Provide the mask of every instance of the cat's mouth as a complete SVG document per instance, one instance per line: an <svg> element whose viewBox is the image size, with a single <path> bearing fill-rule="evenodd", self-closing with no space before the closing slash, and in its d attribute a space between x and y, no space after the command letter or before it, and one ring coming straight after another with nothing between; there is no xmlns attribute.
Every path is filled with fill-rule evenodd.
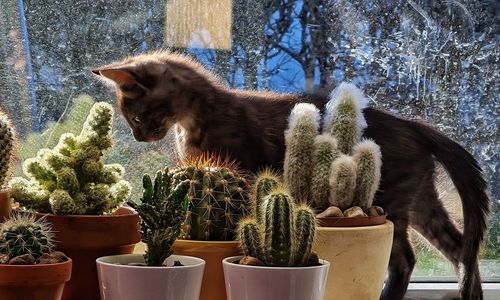
<svg viewBox="0 0 500 300"><path fill-rule="evenodd" d="M164 138L168 131L163 128L157 128L157 129L150 131L149 131L145 134L135 131L133 133L135 139L140 142L153 142L158 141Z"/></svg>

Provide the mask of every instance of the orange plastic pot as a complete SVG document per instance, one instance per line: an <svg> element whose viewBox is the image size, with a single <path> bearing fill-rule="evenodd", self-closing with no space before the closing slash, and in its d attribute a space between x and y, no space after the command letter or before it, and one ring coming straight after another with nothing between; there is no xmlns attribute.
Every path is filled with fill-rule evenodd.
<svg viewBox="0 0 500 300"><path fill-rule="evenodd" d="M0 191L0 223L1 223L7 218L10 216L12 209L12 199L10 199L8 191Z"/></svg>
<svg viewBox="0 0 500 300"><path fill-rule="evenodd" d="M239 247L238 242L232 241L205 241L183 240L177 240L174 244L173 249L175 254L180 255L193 256L205 260L205 268L200 296L199 300L222 300L226 299L226 293L224 275L222 261L224 258L241 255L242 251Z"/></svg>
<svg viewBox="0 0 500 300"><path fill-rule="evenodd" d="M5 300L59 300L62 296L65 283L69 281L71 276L72 263L71 259L65 262L55 264L33 265L0 265L0 299Z"/></svg>
<svg viewBox="0 0 500 300"><path fill-rule="evenodd" d="M74 215L66 216L37 214L40 217L45 216L47 221L50 222L55 233L56 245L55 249L64 252L67 256L72 258L73 262L72 278L66 285L62 299L67 300L96 300L100 299L100 293L95 260L98 258L104 256L124 254L129 254L133 252L135 244L140 241L139 226L139 216L135 211L127 210L126 214L106 215L95 216L89 215Z"/></svg>

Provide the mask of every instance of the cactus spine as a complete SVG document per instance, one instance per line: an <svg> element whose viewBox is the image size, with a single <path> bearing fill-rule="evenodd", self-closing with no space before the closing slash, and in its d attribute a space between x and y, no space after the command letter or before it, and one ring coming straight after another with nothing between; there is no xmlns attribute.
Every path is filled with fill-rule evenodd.
<svg viewBox="0 0 500 300"><path fill-rule="evenodd" d="M0 227L0 253L8 255L10 259L20 255L29 254L35 259L46 253L50 253L53 245L53 234L50 225L42 219L36 220L33 214L13 214L10 219L4 222Z"/></svg>
<svg viewBox="0 0 500 300"><path fill-rule="evenodd" d="M93 106L88 116L81 132L78 136L68 133L61 135L59 142L54 149L41 149L35 158L27 159L23 165L23 170L28 179L17 177L12 179L9 184L11 188L11 196L17 200L22 206L45 213L64 214L102 214L112 210L129 197L131 188L130 184L122 179L124 172L123 166L116 164L104 165L104 152L112 148L112 130L113 110L112 106L101 101Z"/></svg>
<svg viewBox="0 0 500 300"><path fill-rule="evenodd" d="M331 197L330 201L331 205L338 207L342 210L349 208L352 204L354 193L355 186L356 182L356 165L351 156L343 155L335 160L332 165L331 175L330 179Z"/></svg>
<svg viewBox="0 0 500 300"><path fill-rule="evenodd" d="M0 190L2 190L9 175L12 170L13 163L14 161L13 156L13 152L15 141L15 133L10 121L5 113L0 110Z"/></svg>
<svg viewBox="0 0 500 300"><path fill-rule="evenodd" d="M239 225L237 232L238 238L245 255L256 257L269 266L277 266L281 267L290 266L302 266L306 265L311 255L311 251L315 230L315 216L311 209L305 204L301 204L296 208L292 197L286 193L283 188L279 187L269 194L261 205L263 206L264 218L263 223L258 221L254 218L244 219Z"/></svg>
<svg viewBox="0 0 500 300"><path fill-rule="evenodd" d="M285 138L286 148L284 164L284 181L292 197L298 201L305 202L310 202L310 195L309 191L310 187L313 164L314 140L318 133L320 116L319 111L313 104L301 103L295 106L292 111L289 118L289 126L285 133Z"/></svg>
<svg viewBox="0 0 500 300"><path fill-rule="evenodd" d="M156 175L153 183L149 175L143 175L143 185L144 191L140 204L132 201L127 202L130 206L137 210L141 218L141 231L142 241L147 244L147 249L144 256L146 264L150 266L161 266L164 262L173 252L172 248L175 241L181 232L181 226L185 218L188 204L187 195L189 188L189 181L183 181L176 185L173 182L173 176L167 168L163 171L158 171Z"/></svg>
<svg viewBox="0 0 500 300"><path fill-rule="evenodd" d="M188 180L190 184L188 196L189 200L189 207L185 224L183 230L183 237L188 239L197 240L234 240L235 236L235 228L241 217L246 215L251 208L249 197L247 180L243 174L237 170L234 164L208 155L204 155L200 157L186 160L183 165L174 171L174 180L177 182Z"/></svg>

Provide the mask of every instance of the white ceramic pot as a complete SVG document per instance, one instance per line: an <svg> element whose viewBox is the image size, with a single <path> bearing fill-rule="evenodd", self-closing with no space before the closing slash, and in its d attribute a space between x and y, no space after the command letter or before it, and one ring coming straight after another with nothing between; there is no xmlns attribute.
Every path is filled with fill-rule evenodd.
<svg viewBox="0 0 500 300"><path fill-rule="evenodd" d="M134 266L129 264L137 264L144 263L144 259L142 254L128 254L124 255L120 255L101 257L96 260L99 280L100 291L102 300L136 300L140 299L155 300L198 300L200 292L205 262L201 259L195 257L174 255L170 256L166 261L167 266L163 267ZM183 266L172 266L175 260L182 262Z"/></svg>
<svg viewBox="0 0 500 300"><path fill-rule="evenodd" d="M320 259L321 265L309 267L271 267L240 265L234 262L241 260L241 256L227 258L223 260L223 264L227 296L229 300L322 300L328 274L329 262Z"/></svg>

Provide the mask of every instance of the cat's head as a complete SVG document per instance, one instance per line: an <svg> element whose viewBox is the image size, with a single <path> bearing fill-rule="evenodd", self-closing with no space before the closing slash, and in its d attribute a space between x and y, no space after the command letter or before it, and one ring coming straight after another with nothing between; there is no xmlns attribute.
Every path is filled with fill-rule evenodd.
<svg viewBox="0 0 500 300"><path fill-rule="evenodd" d="M150 142L162 139L174 124L192 116L193 101L198 101L199 95L206 94L208 90L219 85L216 79L212 76L199 64L185 56L162 51L154 53L130 57L119 63L104 66L91 71L116 87L117 104L121 112L131 128L135 139L139 141Z"/></svg>

